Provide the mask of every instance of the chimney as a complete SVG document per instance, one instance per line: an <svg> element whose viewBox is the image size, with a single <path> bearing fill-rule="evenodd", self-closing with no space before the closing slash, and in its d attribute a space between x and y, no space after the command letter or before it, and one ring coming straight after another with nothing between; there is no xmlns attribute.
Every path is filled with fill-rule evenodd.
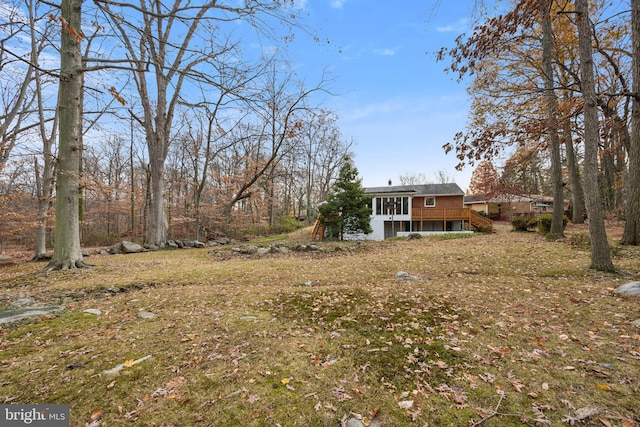
<svg viewBox="0 0 640 427"><path fill-rule="evenodd" d="M388 181L388 185L391 186L392 186L392 181L390 178Z"/></svg>

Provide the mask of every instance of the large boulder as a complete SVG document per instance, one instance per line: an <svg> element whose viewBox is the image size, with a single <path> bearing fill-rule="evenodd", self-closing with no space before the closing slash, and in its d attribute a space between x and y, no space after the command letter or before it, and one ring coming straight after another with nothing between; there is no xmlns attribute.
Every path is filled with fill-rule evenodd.
<svg viewBox="0 0 640 427"><path fill-rule="evenodd" d="M630 282L620 286L614 290L614 294L615 293L622 295L631 295L640 297L640 282Z"/></svg>
<svg viewBox="0 0 640 427"><path fill-rule="evenodd" d="M127 241L122 241L120 244L121 249L122 253L128 254L133 253L139 253L144 251L144 248L140 245L136 243Z"/></svg>
<svg viewBox="0 0 640 427"><path fill-rule="evenodd" d="M10 323L25 319L27 318L43 316L52 313L63 310L63 306L45 306L43 307L25 307L13 309L4 310L0 310L0 324Z"/></svg>

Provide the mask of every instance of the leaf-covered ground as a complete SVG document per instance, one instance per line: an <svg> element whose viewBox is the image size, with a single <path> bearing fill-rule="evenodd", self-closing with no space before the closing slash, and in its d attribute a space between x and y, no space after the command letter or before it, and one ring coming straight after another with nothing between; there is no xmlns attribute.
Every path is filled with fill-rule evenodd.
<svg viewBox="0 0 640 427"><path fill-rule="evenodd" d="M615 295L612 290L627 281L640 280L640 248L616 246L617 228L610 232L615 264L628 275L603 274L589 270L590 255L584 244L584 228L569 227L564 241L548 242L536 233L512 233L505 225L494 234L469 237L371 242L338 253L329 244L323 253L296 253L260 256L218 256L205 249L88 258L94 269L37 275L43 264L21 264L0 270L0 305L28 295L40 304L63 304L64 311L0 328L0 403L69 403L73 426L335 426L359 419L362 425L407 426L492 426L551 425L640 426L640 327L632 323L640 318L640 299ZM415 282L396 279L398 270L415 277ZM100 309L100 315L85 313L86 309Z"/></svg>

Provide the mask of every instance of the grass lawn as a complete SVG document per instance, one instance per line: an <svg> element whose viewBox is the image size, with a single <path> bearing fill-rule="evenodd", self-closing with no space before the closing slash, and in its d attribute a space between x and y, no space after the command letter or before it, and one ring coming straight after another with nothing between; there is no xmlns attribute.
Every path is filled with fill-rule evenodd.
<svg viewBox="0 0 640 427"><path fill-rule="evenodd" d="M405 426L526 426L547 425L640 426L640 325L640 299L615 295L612 290L626 282L640 280L640 248L617 246L622 229L613 226L609 232L616 266L628 275L605 274L589 270L590 254L583 244L586 228L570 225L565 240L550 243L536 233L515 233L503 225L492 235L378 242L325 244L323 252L230 256L226 249L193 249L86 258L95 267L85 270L37 274L44 264L23 263L0 269L0 308L21 297L30 297L43 305L64 305L64 311L0 327L0 403L62 403L71 405L71 426L337 426L360 419L362 425ZM417 280L403 282L395 277L402 270ZM100 309L99 315L83 312L87 309ZM301 241L303 235L281 237ZM351 250L335 251L341 245ZM154 313L150 319L140 313Z"/></svg>

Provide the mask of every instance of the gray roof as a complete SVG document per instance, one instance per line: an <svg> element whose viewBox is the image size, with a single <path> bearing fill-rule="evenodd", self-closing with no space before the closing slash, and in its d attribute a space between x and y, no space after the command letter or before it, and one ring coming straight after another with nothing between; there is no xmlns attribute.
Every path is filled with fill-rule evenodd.
<svg viewBox="0 0 640 427"><path fill-rule="evenodd" d="M464 191L455 183L447 183L443 184L433 184L413 185L395 186L373 187L365 188L365 194L398 194L407 193L414 196L431 196L454 195L464 195Z"/></svg>
<svg viewBox="0 0 640 427"><path fill-rule="evenodd" d="M467 195L465 196L464 197L464 202L465 204L482 202L486 202L489 196L485 195Z"/></svg>

